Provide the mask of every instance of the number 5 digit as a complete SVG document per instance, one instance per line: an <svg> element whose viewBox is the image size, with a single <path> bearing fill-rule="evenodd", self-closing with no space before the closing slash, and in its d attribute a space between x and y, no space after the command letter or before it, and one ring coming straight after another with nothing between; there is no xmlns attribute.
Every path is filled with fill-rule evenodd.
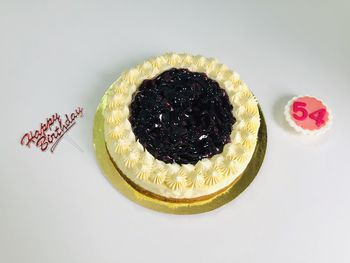
<svg viewBox="0 0 350 263"><path fill-rule="evenodd" d="M293 103L293 112L296 112L293 115L293 116L296 120L300 120L301 121L307 118L308 114L307 110L304 108L306 105L307 104L303 102L299 102L297 101ZM301 113L301 115L295 114L299 112Z"/></svg>

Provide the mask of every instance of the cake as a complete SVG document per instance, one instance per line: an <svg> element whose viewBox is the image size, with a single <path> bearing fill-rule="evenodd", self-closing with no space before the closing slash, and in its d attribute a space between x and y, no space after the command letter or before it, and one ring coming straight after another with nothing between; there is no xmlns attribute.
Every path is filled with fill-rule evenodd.
<svg viewBox="0 0 350 263"><path fill-rule="evenodd" d="M244 82L240 80L239 75L215 59L192 55L172 53L150 59L139 65L125 72L113 83L108 92L105 101L106 106L103 112L105 142L110 157L122 176L136 189L153 197L169 201L189 201L202 200L218 194L234 184L250 162L257 143L257 136L260 125L260 117L257 101Z"/></svg>

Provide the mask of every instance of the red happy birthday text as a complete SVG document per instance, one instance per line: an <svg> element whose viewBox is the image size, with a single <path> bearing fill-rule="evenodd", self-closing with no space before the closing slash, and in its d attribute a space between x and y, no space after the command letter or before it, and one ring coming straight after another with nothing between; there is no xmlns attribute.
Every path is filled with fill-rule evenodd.
<svg viewBox="0 0 350 263"><path fill-rule="evenodd" d="M68 132L76 123L76 119L83 116L83 108L79 107L75 109L75 111L70 114L65 114L64 121L62 117L56 113L46 119L46 121L40 124L40 129L26 133L21 139L20 144L29 147L32 145L34 145L39 148L43 151L46 151L50 145L50 151L53 153L58 143L67 131Z"/></svg>

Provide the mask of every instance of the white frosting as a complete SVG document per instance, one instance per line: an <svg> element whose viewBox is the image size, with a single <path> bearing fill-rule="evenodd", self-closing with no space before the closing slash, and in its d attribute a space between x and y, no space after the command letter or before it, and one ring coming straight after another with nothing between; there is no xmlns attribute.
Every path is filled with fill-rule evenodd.
<svg viewBox="0 0 350 263"><path fill-rule="evenodd" d="M238 74L230 70L225 65L221 64L215 59L189 55L172 53L151 59L122 74L110 87L107 98L107 106L104 110L105 126L105 139L107 147L112 158L122 172L136 184L153 193L169 198L196 198L214 193L224 188L230 184L244 171L252 156L257 142L257 135L260 124L260 119L257 101L249 89L240 79ZM129 120L129 107L133 94L144 79L150 79L173 67L178 68L187 68L192 71L205 73L211 78L217 81L222 89L226 90L233 108L232 112L236 119L230 135L231 142L225 145L222 153L200 160L194 165L167 164L154 158L135 138Z"/></svg>

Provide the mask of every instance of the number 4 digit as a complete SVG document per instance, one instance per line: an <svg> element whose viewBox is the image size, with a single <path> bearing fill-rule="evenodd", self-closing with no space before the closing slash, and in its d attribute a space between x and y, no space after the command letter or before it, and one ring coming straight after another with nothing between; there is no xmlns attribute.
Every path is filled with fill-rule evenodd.
<svg viewBox="0 0 350 263"><path fill-rule="evenodd" d="M322 109L317 110L309 114L309 118L310 118L316 121L316 125L319 127L325 123L324 119L325 113L326 115L326 110L322 108Z"/></svg>

